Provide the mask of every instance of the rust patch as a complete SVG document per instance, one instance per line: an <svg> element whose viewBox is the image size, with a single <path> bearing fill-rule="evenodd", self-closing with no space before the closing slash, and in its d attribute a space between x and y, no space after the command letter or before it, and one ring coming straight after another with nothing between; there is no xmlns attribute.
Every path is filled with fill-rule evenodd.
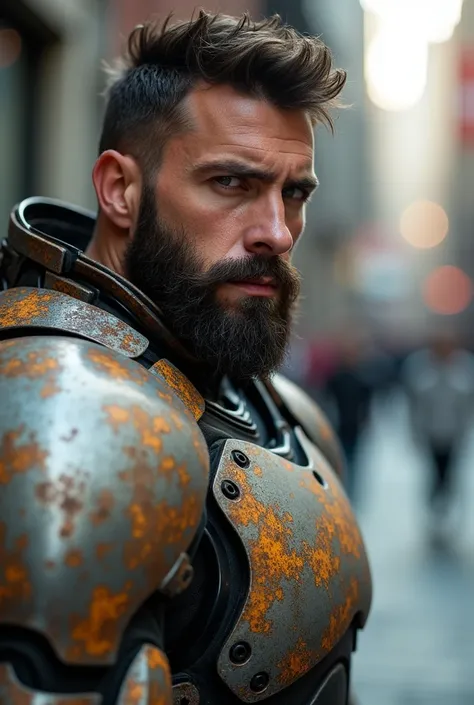
<svg viewBox="0 0 474 705"><path fill-rule="evenodd" d="M149 370L150 373L163 379L167 384L173 390L197 421L201 418L205 409L205 404L204 399L188 378L173 365L166 360L162 359L155 363Z"/></svg>
<svg viewBox="0 0 474 705"><path fill-rule="evenodd" d="M148 705L172 705L172 686L171 673L168 661L163 652L154 647L148 646L146 649L146 655L147 663L151 673L148 703Z"/></svg>
<svg viewBox="0 0 474 705"><path fill-rule="evenodd" d="M84 557L82 552L78 549L73 549L68 551L65 557L64 561L67 566L72 568L81 566L84 561Z"/></svg>
<svg viewBox="0 0 474 705"><path fill-rule="evenodd" d="M286 655L284 659L278 663L277 667L279 671L279 679L280 683L285 684L291 683L309 671L317 659L317 655L313 650L309 648L300 636L294 649Z"/></svg>
<svg viewBox="0 0 474 705"><path fill-rule="evenodd" d="M147 447L156 454L161 451L163 443L158 434L170 433L171 429L169 424L163 416L152 416L138 406L133 406L129 408L122 407L118 405L109 405L102 407L107 417L107 423L112 426L115 433L119 433L120 428L123 424L132 423L139 435L142 447Z"/></svg>
<svg viewBox="0 0 474 705"><path fill-rule="evenodd" d="M287 464L268 455L270 462L268 466L261 460L262 449L252 449L253 471L240 469L228 455L224 456L218 476L232 480L240 487L241 495L239 502L225 501L225 510L238 532L245 527L252 527L252 534L246 533L245 545L248 552L251 567L252 583L240 621L247 624L249 632L256 634L270 634L274 626L268 610L277 603L290 598L286 595L285 584L301 584L303 569L309 567L312 572L315 588L324 591L329 597L328 625L317 648L309 648L301 636L292 651L287 653L278 665L280 683L285 687L305 673L329 653L347 630L360 604L360 587L358 579L354 579L341 595L341 603L334 595L340 591L339 582L342 566L350 558L356 564L363 554L362 538L347 498L338 481L333 477L329 491L321 486L309 470L293 466L295 474L294 482L304 491L314 495L318 508L315 512L314 528L308 532L314 539L298 540L298 535L293 536L297 498L301 494L293 491L286 507L283 502L281 509L276 501L267 502L257 490L263 478L272 487L272 473L285 472ZM248 445L244 451L249 454Z"/></svg>
<svg viewBox="0 0 474 705"><path fill-rule="evenodd" d="M1 521L0 526L0 605L4 614L8 611L5 606L5 603L10 604L13 602L20 604L25 601L30 599L32 595L32 589L27 562L24 554L28 546L28 538L25 534L18 537L13 541L13 550L8 550L6 546L7 540L7 528L5 523Z"/></svg>
<svg viewBox="0 0 474 705"><path fill-rule="evenodd" d="M114 497L111 491L103 489L99 494L97 501L97 507L90 515L90 519L94 526L99 526L109 519L115 503Z"/></svg>
<svg viewBox="0 0 474 705"><path fill-rule="evenodd" d="M160 546L165 545L171 547L180 545L186 532L192 532L199 523L202 509L200 497L189 487L191 479L185 464L181 464L177 472L181 491L181 503L177 506L171 506L166 500L154 501L150 489L156 483L157 469L148 463L144 449L129 448L125 450L133 462L133 466L127 471L120 474L121 480L131 485L133 490L133 497L126 513L130 521L131 537L125 547L125 562L129 571L150 563L151 576L156 573L156 562L149 557L161 555ZM177 461L171 456L164 458L158 471L162 474L174 475Z"/></svg>
<svg viewBox="0 0 474 705"><path fill-rule="evenodd" d="M82 473L77 473L73 476L61 475L56 482L52 481L41 483L36 487L36 498L43 504L58 508L61 512L63 516L59 534L63 538L68 538L73 535L75 528L75 522L77 515L83 510L86 484L81 478Z"/></svg>
<svg viewBox="0 0 474 705"><path fill-rule="evenodd" d="M351 579L350 588L346 595L343 603L335 607L331 615L329 624L323 636L322 643L322 650L323 654L328 653L342 637L346 631L352 619L358 603L359 597L359 582L355 579Z"/></svg>
<svg viewBox="0 0 474 705"><path fill-rule="evenodd" d="M32 351L26 354L26 359L22 359L17 357L4 361L0 366L0 373L4 376L10 378L16 378L20 377L30 379L37 379L45 376L52 372L57 372L59 369L59 363L55 358L48 356L47 352L36 351Z"/></svg>
<svg viewBox="0 0 474 705"><path fill-rule="evenodd" d="M109 543L99 543L96 547L96 555L99 561L101 561L112 551L114 547L113 544Z"/></svg>
<svg viewBox="0 0 474 705"><path fill-rule="evenodd" d="M45 463L48 453L42 450L35 439L35 434L30 432L28 441L22 443L19 441L26 427L22 426L15 430L8 431L3 434L0 444L0 485L4 485L9 484L13 477L17 474L24 473L38 468L43 471L45 470Z"/></svg>
<svg viewBox="0 0 474 705"><path fill-rule="evenodd" d="M119 381L132 381L141 386L145 384L148 380L147 372L140 365L132 366L130 363L125 365L126 357L123 361L117 357L112 355L108 350L97 348L91 348L86 354L88 359L96 369L107 376Z"/></svg>
<svg viewBox="0 0 474 705"><path fill-rule="evenodd" d="M142 648L132 665L119 698L118 705L172 705L171 688L171 678L169 666L167 660L160 650L150 646Z"/></svg>
<svg viewBox="0 0 474 705"><path fill-rule="evenodd" d="M274 507L263 504L252 493L252 489L244 470L238 468L227 458L226 463L225 474L233 477L242 490L242 497L240 501L229 506L229 512L236 524L244 526L257 525L258 537L251 542L249 549L252 570L253 584L241 620L248 622L251 632L264 633L271 631L272 623L267 617L267 612L276 600L281 601L285 598L281 583L283 579L299 582L301 573L305 563L305 556L290 548L289 541L292 535L291 522L286 518L279 517Z"/></svg>
<svg viewBox="0 0 474 705"><path fill-rule="evenodd" d="M34 380L44 378L44 385L40 392L41 398L46 399L60 392L61 390L57 383L57 377L61 370L58 360L53 357L46 351L30 351L23 357L16 357L0 361L0 374L8 378L18 378Z"/></svg>
<svg viewBox="0 0 474 705"><path fill-rule="evenodd" d="M13 289L4 293L0 302L0 327L25 326L33 322L39 317L47 315L49 308L49 303L54 299L54 294L34 289L21 298L17 298L17 292Z"/></svg>
<svg viewBox="0 0 474 705"><path fill-rule="evenodd" d="M87 618L82 619L74 615L71 619L71 636L76 645L70 649L69 658L74 662L82 661L86 657L103 657L113 652L116 647L119 636L117 632L117 621L126 611L130 601L128 591L124 590L114 593L106 586L99 586L94 589L89 605Z"/></svg>

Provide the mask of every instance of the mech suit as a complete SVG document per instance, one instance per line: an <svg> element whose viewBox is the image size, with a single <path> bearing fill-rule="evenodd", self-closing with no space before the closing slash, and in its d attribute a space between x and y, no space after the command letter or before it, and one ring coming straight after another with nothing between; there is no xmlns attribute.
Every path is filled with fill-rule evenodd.
<svg viewBox="0 0 474 705"><path fill-rule="evenodd" d="M53 200L28 199L14 209L1 251L0 278L0 699L1 705L233 705L263 702L269 705L347 705L351 655L371 604L371 578L363 543L341 483L340 453L332 432L310 398L286 379L276 376L271 384L257 381L238 387L224 380L217 398L205 398L199 367L166 328L157 307L129 282L83 254L93 233L94 215Z"/></svg>

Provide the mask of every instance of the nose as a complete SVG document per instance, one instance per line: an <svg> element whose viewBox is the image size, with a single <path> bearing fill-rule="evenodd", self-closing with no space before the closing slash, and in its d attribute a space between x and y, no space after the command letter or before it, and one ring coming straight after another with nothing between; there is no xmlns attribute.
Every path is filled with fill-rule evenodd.
<svg viewBox="0 0 474 705"><path fill-rule="evenodd" d="M244 247L248 253L271 256L283 255L291 250L294 244L293 237L286 223L284 202L280 195L263 203L255 204L255 209L251 216L253 221L246 229L244 235Z"/></svg>

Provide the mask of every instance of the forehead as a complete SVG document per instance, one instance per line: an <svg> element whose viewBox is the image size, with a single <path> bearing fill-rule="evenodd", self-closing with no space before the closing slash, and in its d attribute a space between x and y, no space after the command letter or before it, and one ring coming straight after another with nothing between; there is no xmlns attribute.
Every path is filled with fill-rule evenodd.
<svg viewBox="0 0 474 705"><path fill-rule="evenodd" d="M303 110L285 110L275 107L264 100L241 94L230 86L205 86L193 90L187 98L185 106L193 125L192 131L178 138L181 145L191 159L195 160L202 156L222 156L225 152L262 162L270 167L286 166L299 171L311 171L313 166L313 131L309 115Z"/></svg>

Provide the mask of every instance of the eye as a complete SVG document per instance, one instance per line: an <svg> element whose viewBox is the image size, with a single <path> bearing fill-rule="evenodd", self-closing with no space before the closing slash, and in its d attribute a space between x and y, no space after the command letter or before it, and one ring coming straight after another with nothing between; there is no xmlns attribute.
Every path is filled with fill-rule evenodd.
<svg viewBox="0 0 474 705"><path fill-rule="evenodd" d="M310 193L305 189L301 187L293 186L295 187L290 187L283 189L282 194L285 199L289 199L304 203L308 201L310 197Z"/></svg>
<svg viewBox="0 0 474 705"><path fill-rule="evenodd" d="M214 180L218 185L224 188L229 189L238 188L241 184L241 179L237 177L229 175L216 177L215 176Z"/></svg>

